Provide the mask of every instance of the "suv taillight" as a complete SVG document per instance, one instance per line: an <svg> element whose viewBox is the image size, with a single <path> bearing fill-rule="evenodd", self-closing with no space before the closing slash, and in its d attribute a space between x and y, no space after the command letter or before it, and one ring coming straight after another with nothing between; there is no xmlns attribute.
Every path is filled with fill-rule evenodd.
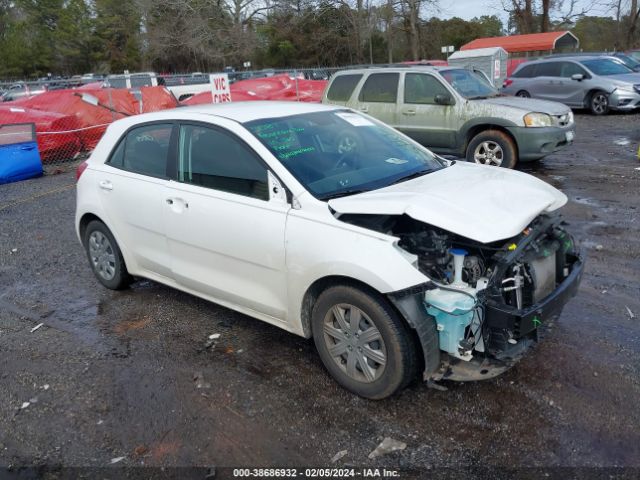
<svg viewBox="0 0 640 480"><path fill-rule="evenodd" d="M80 178L82 174L86 169L88 165L89 164L85 161L84 161L77 167L76 174L76 180L77 182Z"/></svg>
<svg viewBox="0 0 640 480"><path fill-rule="evenodd" d="M503 88L505 88L513 84L513 80L508 78L504 80L503 84Z"/></svg>

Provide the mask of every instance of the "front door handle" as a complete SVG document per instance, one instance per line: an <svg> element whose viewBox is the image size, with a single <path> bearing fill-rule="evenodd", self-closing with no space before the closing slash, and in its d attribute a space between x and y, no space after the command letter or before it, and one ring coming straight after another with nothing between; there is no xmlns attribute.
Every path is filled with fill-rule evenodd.
<svg viewBox="0 0 640 480"><path fill-rule="evenodd" d="M362 106L358 109L361 109L359 110L365 113L368 112L368 107L366 106Z"/></svg>
<svg viewBox="0 0 640 480"><path fill-rule="evenodd" d="M113 190L113 186L111 182L106 180L103 180L99 182L99 186L101 189L109 191Z"/></svg>
<svg viewBox="0 0 640 480"><path fill-rule="evenodd" d="M181 198L167 198L165 202L169 205L181 205L186 209L190 208L188 202Z"/></svg>
<svg viewBox="0 0 640 480"><path fill-rule="evenodd" d="M412 116L416 114L416 110L412 109L407 109L409 110L404 110L402 113L405 115Z"/></svg>
<svg viewBox="0 0 640 480"><path fill-rule="evenodd" d="M29 151L34 150L35 146L29 145L31 146L23 146L19 149L25 151Z"/></svg>

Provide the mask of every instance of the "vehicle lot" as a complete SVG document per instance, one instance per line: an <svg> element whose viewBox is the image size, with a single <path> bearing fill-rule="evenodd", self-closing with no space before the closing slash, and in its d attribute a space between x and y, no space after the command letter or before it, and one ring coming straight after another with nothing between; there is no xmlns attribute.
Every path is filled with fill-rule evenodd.
<svg viewBox="0 0 640 480"><path fill-rule="evenodd" d="M74 199L73 174L63 174L1 187L0 192L0 463L4 465L42 465L107 466L112 458L127 457L117 465L326 466L339 450L348 452L336 465L379 466L413 469L448 467L595 466L640 466L640 361L640 226L638 222L640 165L635 155L640 139L639 119L633 115L590 116L578 113L576 143L571 147L525 169L564 191L571 200L564 212L587 257L586 273L578 296L572 300L546 339L518 365L499 379L473 384L446 384L449 390L441 393L418 382L397 396L377 403L358 398L339 388L323 369L312 343L258 321L152 282L141 281L125 292L107 291L94 279L73 229ZM407 449L371 461L366 456L387 436L407 443ZM205 347L210 334L221 334L210 349ZM37 397L26 409L20 406Z"/></svg>

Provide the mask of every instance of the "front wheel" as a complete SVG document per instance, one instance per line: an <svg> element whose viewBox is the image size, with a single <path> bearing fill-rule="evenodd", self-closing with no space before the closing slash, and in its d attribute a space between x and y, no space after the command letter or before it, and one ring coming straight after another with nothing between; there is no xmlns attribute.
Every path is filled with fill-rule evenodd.
<svg viewBox="0 0 640 480"><path fill-rule="evenodd" d="M314 341L320 357L325 367L336 381L344 388L360 396L371 399L381 399L389 396L406 386L417 374L417 353L413 339L407 327L385 300L374 293L350 285L338 285L325 290L319 297L312 311L312 324Z"/></svg>
<svg viewBox="0 0 640 480"><path fill-rule="evenodd" d="M514 168L517 162L517 153L514 141L504 132L496 130L482 132L475 136L471 141L468 146L466 154L467 161L485 165L505 167L506 168Z"/></svg>
<svg viewBox="0 0 640 480"><path fill-rule="evenodd" d="M530 98L531 96L528 91L524 90L520 90L522 91L518 91L516 94L517 97L526 98Z"/></svg>
<svg viewBox="0 0 640 480"><path fill-rule="evenodd" d="M601 91L595 91L591 96L589 102L589 108L592 114L600 116L608 113L609 109L609 100L608 96L605 92Z"/></svg>

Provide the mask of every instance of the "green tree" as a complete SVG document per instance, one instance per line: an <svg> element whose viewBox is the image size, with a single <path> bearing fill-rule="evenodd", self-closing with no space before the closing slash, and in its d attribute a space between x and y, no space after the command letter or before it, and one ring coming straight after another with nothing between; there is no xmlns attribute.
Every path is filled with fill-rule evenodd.
<svg viewBox="0 0 640 480"><path fill-rule="evenodd" d="M141 33L141 26L142 22L141 13L136 2L117 0L94 0L95 6L95 32L100 48L100 53L96 59L110 72L117 73L127 70L134 71L140 69L142 56Z"/></svg>

